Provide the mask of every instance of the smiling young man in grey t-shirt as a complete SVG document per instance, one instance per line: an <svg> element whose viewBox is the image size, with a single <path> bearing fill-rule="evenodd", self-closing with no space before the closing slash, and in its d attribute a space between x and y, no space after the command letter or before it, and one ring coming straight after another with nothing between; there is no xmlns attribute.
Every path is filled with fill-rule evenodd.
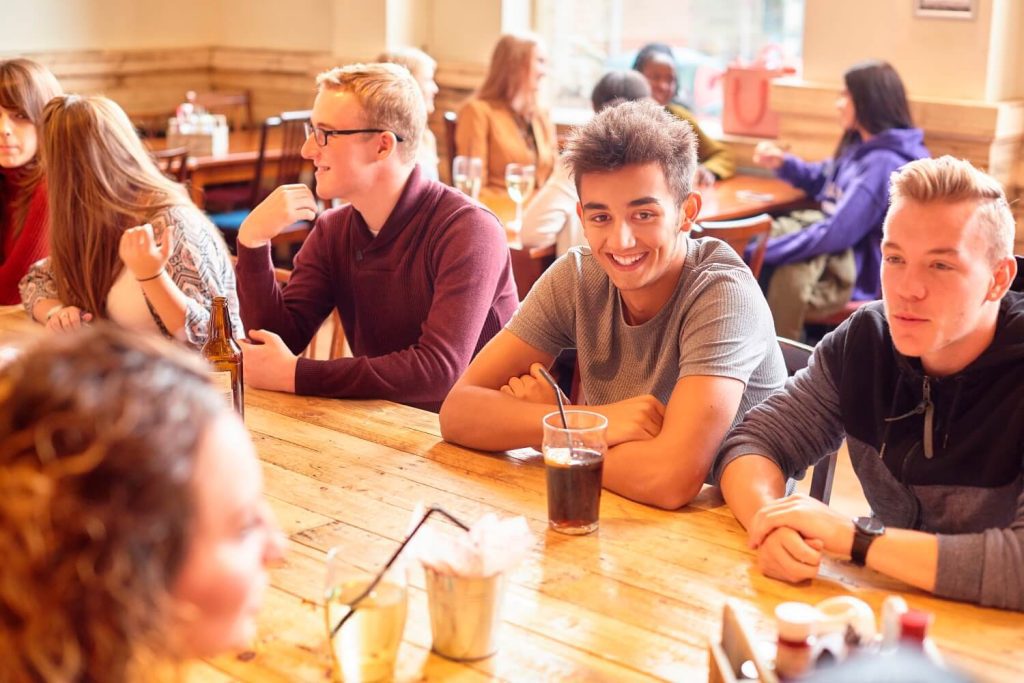
<svg viewBox="0 0 1024 683"><path fill-rule="evenodd" d="M690 191L696 159L693 129L650 102L629 102L604 110L573 137L565 157L582 200L578 209L590 247L573 248L540 278L512 321L482 350L447 397L440 414L443 437L450 441L485 450L500 450L540 444L542 416L556 409L553 392L540 380L538 367L548 366L563 348L577 348L582 390L592 410L607 416L609 449L604 466L604 486L634 500L673 510L687 503L700 491L723 436L744 413L784 384L785 372L769 309L750 271L727 245L714 239L693 240L687 235L701 208L700 195Z"/></svg>

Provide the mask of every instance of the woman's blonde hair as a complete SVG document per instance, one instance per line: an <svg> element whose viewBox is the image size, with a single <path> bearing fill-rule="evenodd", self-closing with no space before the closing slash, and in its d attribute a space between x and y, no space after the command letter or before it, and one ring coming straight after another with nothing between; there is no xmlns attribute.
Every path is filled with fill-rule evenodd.
<svg viewBox="0 0 1024 683"><path fill-rule="evenodd" d="M525 89L535 52L541 45L541 38L534 34L525 34L506 34L501 36L494 48L485 80L476 93L477 97L484 100L497 100L510 105L518 98L523 109L519 113L528 116L537 108L537 93Z"/></svg>
<svg viewBox="0 0 1024 683"><path fill-rule="evenodd" d="M377 57L377 62L398 64L408 69L415 79L424 69L436 69L438 63L425 52L415 47L398 47L382 53Z"/></svg>
<svg viewBox="0 0 1024 683"><path fill-rule="evenodd" d="M1015 222L1002 185L994 178L976 168L968 161L946 155L941 157L921 159L908 163L899 170L892 173L890 183L890 216L900 200L910 200L921 203L975 201L978 205L974 215L988 243L988 255L990 262L994 265L1004 258L1013 258Z"/></svg>
<svg viewBox="0 0 1024 683"><path fill-rule="evenodd" d="M60 301L101 316L105 315L107 294L123 267L118 254L119 241L124 230L145 222L162 209L191 203L184 189L163 175L140 140L124 111L112 100L99 96L66 95L50 100L43 113L41 150L48 180L51 253L51 262Z"/></svg>
<svg viewBox="0 0 1024 683"><path fill-rule="evenodd" d="M335 68L320 74L317 78L318 90L338 90L351 93L357 98L367 117L366 126L390 131L403 140L398 145L398 156L404 162L415 161L419 144L426 126L426 107L420 87L407 68L391 63L355 64Z"/></svg>
<svg viewBox="0 0 1024 683"><path fill-rule="evenodd" d="M209 383L207 371L194 356L154 336L139 334L102 322L80 333L47 337L0 371L0 555L5 563L0 578L0 681L128 681L152 677L155 663L172 663L185 655L174 646L177 615L171 591L187 555L196 513L194 474L202 438L229 409Z"/></svg>
<svg viewBox="0 0 1024 683"><path fill-rule="evenodd" d="M53 74L44 66L32 60L21 58L0 61L0 107L19 114L38 127L45 104L54 97L62 93L61 86ZM0 176L0 227L10 223L16 236L23 227L24 219L32 194L43 177L43 170L37 156L24 165L22 173L12 174L8 177Z"/></svg>

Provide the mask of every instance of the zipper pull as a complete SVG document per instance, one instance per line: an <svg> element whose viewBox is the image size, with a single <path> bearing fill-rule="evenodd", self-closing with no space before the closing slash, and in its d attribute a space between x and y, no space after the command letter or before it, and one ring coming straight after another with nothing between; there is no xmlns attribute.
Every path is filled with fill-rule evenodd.
<svg viewBox="0 0 1024 683"><path fill-rule="evenodd" d="M923 382L924 431L923 438L923 446L924 454L927 459L932 459L934 456L934 405L931 400L930 395L930 379L925 375Z"/></svg>

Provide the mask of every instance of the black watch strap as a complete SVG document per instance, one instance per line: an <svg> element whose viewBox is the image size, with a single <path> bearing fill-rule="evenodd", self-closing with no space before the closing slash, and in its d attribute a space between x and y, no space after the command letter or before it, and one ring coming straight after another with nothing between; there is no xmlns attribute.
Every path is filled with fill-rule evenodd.
<svg viewBox="0 0 1024 683"><path fill-rule="evenodd" d="M854 519L854 536L851 551L851 562L858 566L865 566L868 552L871 544L885 532L885 528L878 519L870 517L859 517Z"/></svg>

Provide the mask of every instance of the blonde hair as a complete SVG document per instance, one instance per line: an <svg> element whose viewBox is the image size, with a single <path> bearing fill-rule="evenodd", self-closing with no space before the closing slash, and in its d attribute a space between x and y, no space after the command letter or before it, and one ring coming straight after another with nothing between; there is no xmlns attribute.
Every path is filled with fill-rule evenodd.
<svg viewBox="0 0 1024 683"><path fill-rule="evenodd" d="M378 63L374 64L355 64L335 68L320 74L317 79L318 90L338 90L351 93L357 98L367 117L366 127L389 130L404 140L398 146L398 157L404 162L411 162L415 160L419 143L426 125L426 107L421 89L409 70L397 64Z"/></svg>
<svg viewBox="0 0 1024 683"><path fill-rule="evenodd" d="M41 149L48 176L51 261L60 301L101 316L105 315L107 294L123 267L118 252L120 238L124 231L147 220L167 207L191 204L185 190L163 175L140 140L123 110L112 100L99 96L66 95L51 100L44 110Z"/></svg>
<svg viewBox="0 0 1024 683"><path fill-rule="evenodd" d="M541 44L541 37L527 32L526 34L506 34L501 36L494 48L486 77L476 94L479 99L501 101L510 105L517 97L521 98L521 103L524 108L520 113L526 116L531 116L537 105L537 92L527 92L525 88L535 52Z"/></svg>
<svg viewBox="0 0 1024 683"><path fill-rule="evenodd" d="M55 76L44 66L32 60L19 58L0 61L0 107L24 116L35 126L39 126L44 106L49 100L63 92ZM11 227L16 238L22 229L30 200L44 174L37 156L25 164L22 173L0 175L0 230L7 224Z"/></svg>
<svg viewBox="0 0 1024 683"><path fill-rule="evenodd" d="M391 63L403 66L415 77L424 69L436 69L437 62L425 52L415 47L398 47L382 53L378 56L377 61L383 63Z"/></svg>
<svg viewBox="0 0 1024 683"><path fill-rule="evenodd" d="M1013 256L1015 229L1015 222L1002 186L996 179L974 167L970 162L947 155L937 158L927 158L914 161L893 172L890 179L890 205L886 223L900 200L910 200L921 203L941 202L952 203L967 201L978 202L974 216L988 243L987 255L993 265L999 261Z"/></svg>

